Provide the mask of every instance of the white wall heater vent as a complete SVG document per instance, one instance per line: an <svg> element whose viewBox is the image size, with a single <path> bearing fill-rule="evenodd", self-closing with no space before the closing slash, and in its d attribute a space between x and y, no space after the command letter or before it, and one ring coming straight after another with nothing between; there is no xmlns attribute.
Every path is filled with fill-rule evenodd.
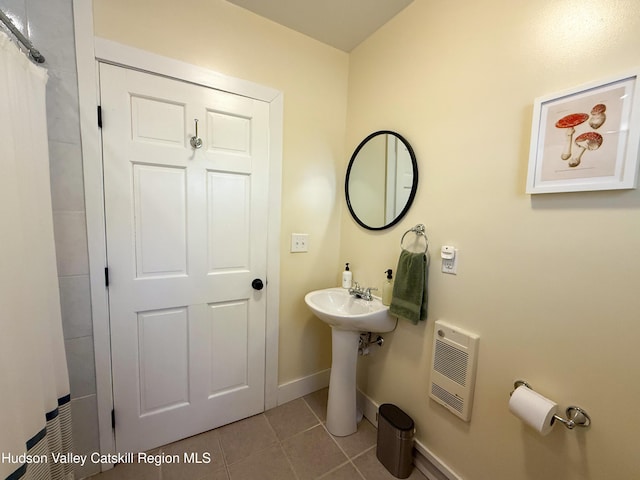
<svg viewBox="0 0 640 480"><path fill-rule="evenodd" d="M433 357L431 375L431 386L429 396L447 408L455 415L466 421L470 421L475 381L479 336L466 332L439 319L435 323L433 349Z"/></svg>

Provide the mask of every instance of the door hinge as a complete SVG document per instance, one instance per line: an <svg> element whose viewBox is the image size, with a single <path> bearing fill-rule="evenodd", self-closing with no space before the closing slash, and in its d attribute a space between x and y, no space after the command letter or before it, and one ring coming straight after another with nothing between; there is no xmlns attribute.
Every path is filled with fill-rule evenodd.
<svg viewBox="0 0 640 480"><path fill-rule="evenodd" d="M98 106L97 107L97 113L98 127L101 128L102 128L102 110L100 105Z"/></svg>
<svg viewBox="0 0 640 480"><path fill-rule="evenodd" d="M105 267L104 271L105 277L105 286L108 287L109 287L109 271L108 267Z"/></svg>
<svg viewBox="0 0 640 480"><path fill-rule="evenodd" d="M112 429L115 429L115 411L116 410L112 409L111 414L111 421Z"/></svg>

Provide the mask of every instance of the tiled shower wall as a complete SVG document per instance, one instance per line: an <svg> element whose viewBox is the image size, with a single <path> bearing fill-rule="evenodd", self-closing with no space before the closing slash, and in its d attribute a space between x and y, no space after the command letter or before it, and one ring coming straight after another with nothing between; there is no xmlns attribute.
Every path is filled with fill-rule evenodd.
<svg viewBox="0 0 640 480"><path fill-rule="evenodd" d="M23 33L46 58L44 66L48 69L47 102L51 186L57 260L64 334L71 388L74 435L74 452L80 454L99 450L95 372L90 297L89 272L83 185L77 78L75 52L72 0L0 0L0 7ZM76 472L78 479L96 472L98 466L91 464Z"/></svg>

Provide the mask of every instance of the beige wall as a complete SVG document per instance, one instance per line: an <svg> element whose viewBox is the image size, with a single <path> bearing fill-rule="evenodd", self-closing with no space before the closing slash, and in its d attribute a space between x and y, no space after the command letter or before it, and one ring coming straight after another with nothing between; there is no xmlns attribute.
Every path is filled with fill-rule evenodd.
<svg viewBox="0 0 640 480"><path fill-rule="evenodd" d="M533 103L534 98L621 73L640 65L640 3L635 0L496 0L470 1L417 0L350 55L347 131L347 150L352 150L367 133L384 128L398 131L412 143L419 162L420 182L415 204L400 225L381 233L364 231L344 211L341 226L341 259L351 262L354 280L381 288L385 269L396 266L401 235L416 223L425 223L432 246L429 322L416 326L402 321L381 350L361 361L359 384L375 401L396 403L417 421L417 437L465 480L636 479L640 471L637 443L640 420L631 410L639 401L640 279L640 190L529 196L524 194ZM479 364L472 421L465 423L428 398L433 320L443 319L480 335ZM507 405L514 380L522 378L564 407L577 403L590 413L594 425L587 431L569 431L558 425L548 437L539 437L508 412ZM441 274L438 253L442 244L454 244L461 251L457 277Z"/></svg>
<svg viewBox="0 0 640 480"><path fill-rule="evenodd" d="M221 0L94 0L95 35L138 48L205 67L224 74L276 88L284 93L284 134L281 251L281 280L279 364L279 384L314 373L330 367L330 330L311 315L302 298L307 291L337 283L339 266L339 220L342 191L348 62L348 55ZM310 233L310 253L289 254L291 232Z"/></svg>

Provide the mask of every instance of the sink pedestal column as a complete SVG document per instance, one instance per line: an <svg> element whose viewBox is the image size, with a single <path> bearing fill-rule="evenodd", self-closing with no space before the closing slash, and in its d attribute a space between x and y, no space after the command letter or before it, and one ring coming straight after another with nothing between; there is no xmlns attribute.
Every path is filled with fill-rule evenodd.
<svg viewBox="0 0 640 480"><path fill-rule="evenodd" d="M326 427L330 433L336 436L346 436L357 432L356 378L356 372L360 332L343 330L332 327L332 361L329 390Z"/></svg>

